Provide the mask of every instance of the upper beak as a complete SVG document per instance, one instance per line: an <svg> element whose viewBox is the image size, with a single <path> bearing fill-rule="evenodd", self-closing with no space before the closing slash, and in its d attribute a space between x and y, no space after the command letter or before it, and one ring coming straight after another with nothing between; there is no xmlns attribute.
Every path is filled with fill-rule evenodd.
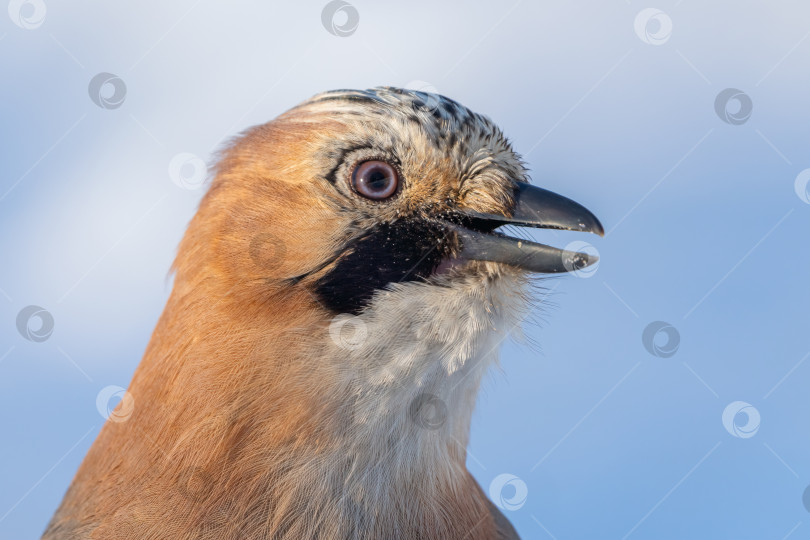
<svg viewBox="0 0 810 540"><path fill-rule="evenodd" d="M456 232L461 246L459 256L466 259L505 263L531 272L546 273L555 273L579 270L594 263L599 259L594 255L564 250L538 243L506 236L492 232L497 226L510 225L591 232L604 237L604 230L598 219L588 210L581 205L567 198L544 189L522 182L518 182L514 209L511 216L465 211L460 212L461 225L451 225Z"/></svg>

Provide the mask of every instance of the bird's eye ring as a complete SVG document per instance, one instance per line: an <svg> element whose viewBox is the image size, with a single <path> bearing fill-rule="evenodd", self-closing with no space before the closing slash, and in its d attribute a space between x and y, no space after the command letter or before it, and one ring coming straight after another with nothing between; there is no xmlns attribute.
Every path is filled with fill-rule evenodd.
<svg viewBox="0 0 810 540"><path fill-rule="evenodd" d="M376 160L372 160L358 163L353 170L351 181L353 189L362 196L374 200L381 200L389 198L396 193L399 183L399 176L396 168L384 161Z"/></svg>

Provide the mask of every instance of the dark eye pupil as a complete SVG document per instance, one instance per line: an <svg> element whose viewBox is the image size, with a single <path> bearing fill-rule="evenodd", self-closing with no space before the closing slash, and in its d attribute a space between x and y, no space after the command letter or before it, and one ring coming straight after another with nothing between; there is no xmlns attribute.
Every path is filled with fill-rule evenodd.
<svg viewBox="0 0 810 540"><path fill-rule="evenodd" d="M357 165L353 173L352 184L356 192L365 197L372 199L379 200L385 199L396 193L399 179L396 169L391 165L383 161L373 160L361 163Z"/></svg>
<svg viewBox="0 0 810 540"><path fill-rule="evenodd" d="M384 190L387 186L393 179L382 171L378 170L373 170L369 175L366 181L366 185L373 191L379 191Z"/></svg>

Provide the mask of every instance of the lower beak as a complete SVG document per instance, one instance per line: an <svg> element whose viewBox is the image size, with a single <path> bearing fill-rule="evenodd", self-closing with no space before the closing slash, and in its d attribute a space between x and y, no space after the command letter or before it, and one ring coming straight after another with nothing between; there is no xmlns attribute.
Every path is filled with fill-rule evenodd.
<svg viewBox="0 0 810 540"><path fill-rule="evenodd" d="M546 245L503 235L492 231L499 226L508 225L589 232L604 236L604 230L598 219L588 210L581 205L565 197L526 183L518 182L514 209L511 216L464 211L457 214L460 223L451 225L457 234L460 246L459 256L464 259L496 262L511 265L527 271L541 273L558 273L582 269L596 262L599 258L589 254L559 249Z"/></svg>

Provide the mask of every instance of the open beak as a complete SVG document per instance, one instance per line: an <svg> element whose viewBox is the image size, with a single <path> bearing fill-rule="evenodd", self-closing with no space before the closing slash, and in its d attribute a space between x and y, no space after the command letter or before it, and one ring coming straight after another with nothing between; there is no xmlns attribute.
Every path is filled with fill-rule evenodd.
<svg viewBox="0 0 810 540"><path fill-rule="evenodd" d="M459 213L460 223L451 225L457 234L460 246L459 256L464 259L488 261L508 264L528 271L540 273L557 273L579 270L597 262L598 256L564 250L534 242L507 236L492 231L499 226L508 225L589 232L604 236L604 230L598 219L583 206L567 198L544 189L518 181L515 206L511 216L464 211Z"/></svg>

